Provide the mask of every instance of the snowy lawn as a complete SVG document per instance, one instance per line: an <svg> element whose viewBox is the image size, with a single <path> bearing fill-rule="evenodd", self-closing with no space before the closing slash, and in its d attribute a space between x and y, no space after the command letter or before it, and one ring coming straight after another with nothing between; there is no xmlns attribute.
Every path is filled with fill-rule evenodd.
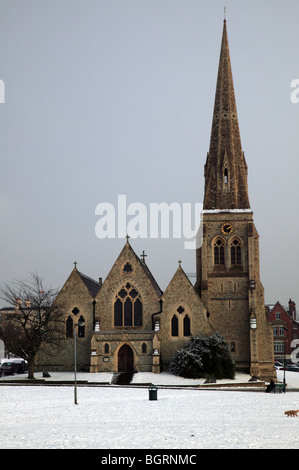
<svg viewBox="0 0 299 470"><path fill-rule="evenodd" d="M290 409L299 409L299 391L279 394L270 394L252 391L234 391L179 389L158 389L158 401L150 401L147 387L143 388L117 387L78 387L78 405L74 405L74 392L72 386L45 386L1 385L0 390L0 448L63 449L88 448L105 449L234 449L299 449L299 418L288 418L283 412ZM291 372L293 381L299 381L299 373Z"/></svg>

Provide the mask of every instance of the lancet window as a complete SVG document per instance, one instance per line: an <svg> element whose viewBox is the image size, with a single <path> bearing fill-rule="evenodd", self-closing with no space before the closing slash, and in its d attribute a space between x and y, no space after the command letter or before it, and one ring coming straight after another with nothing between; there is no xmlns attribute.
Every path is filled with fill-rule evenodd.
<svg viewBox="0 0 299 470"><path fill-rule="evenodd" d="M85 320L83 316L81 315L78 321L78 338L84 338L85 336Z"/></svg>
<svg viewBox="0 0 299 470"><path fill-rule="evenodd" d="M224 265L224 241L220 238L219 238L215 241L214 246L214 264L217 265Z"/></svg>
<svg viewBox="0 0 299 470"><path fill-rule="evenodd" d="M184 336L185 337L191 336L191 323L190 318L188 314L183 314L185 310L184 308L180 306L176 311L180 314L179 317L175 314L173 316L171 320L171 336L174 337Z"/></svg>
<svg viewBox="0 0 299 470"><path fill-rule="evenodd" d="M231 244L231 264L232 266L239 265L239 267L242 263L242 258L241 254L242 252L241 248L241 244L239 240L238 239L234 239Z"/></svg>
<svg viewBox="0 0 299 470"><path fill-rule="evenodd" d="M66 325L66 338L73 338L73 321L71 317L70 316L67 318Z"/></svg>

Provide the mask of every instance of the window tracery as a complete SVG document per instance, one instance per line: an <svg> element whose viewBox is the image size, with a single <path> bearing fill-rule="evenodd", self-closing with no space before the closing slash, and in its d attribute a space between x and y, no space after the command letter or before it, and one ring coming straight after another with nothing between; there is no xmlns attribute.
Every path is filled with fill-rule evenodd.
<svg viewBox="0 0 299 470"><path fill-rule="evenodd" d="M241 266L242 262L242 250L240 241L236 238L232 241L231 246L231 265L234 266Z"/></svg>
<svg viewBox="0 0 299 470"><path fill-rule="evenodd" d="M143 306L140 294L139 293L136 288L129 283L126 283L119 291L115 296L114 305L114 326L142 326L143 317Z"/></svg>

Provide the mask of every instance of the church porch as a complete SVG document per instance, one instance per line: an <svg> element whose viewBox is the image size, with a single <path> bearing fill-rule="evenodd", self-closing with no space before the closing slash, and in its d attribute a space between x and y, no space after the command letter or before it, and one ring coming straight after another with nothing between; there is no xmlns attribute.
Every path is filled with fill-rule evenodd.
<svg viewBox="0 0 299 470"><path fill-rule="evenodd" d="M92 337L91 346L90 373L101 372L160 372L159 361L160 363L159 348L155 332L151 331L144 331L140 330L134 331L108 331L94 332Z"/></svg>

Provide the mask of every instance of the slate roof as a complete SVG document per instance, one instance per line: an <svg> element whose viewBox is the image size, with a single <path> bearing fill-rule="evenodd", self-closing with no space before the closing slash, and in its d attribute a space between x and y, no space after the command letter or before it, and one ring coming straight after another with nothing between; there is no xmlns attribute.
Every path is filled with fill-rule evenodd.
<svg viewBox="0 0 299 470"><path fill-rule="evenodd" d="M101 287L101 284L98 282L94 280L89 277L78 271L78 273L88 289L92 297L95 298Z"/></svg>

